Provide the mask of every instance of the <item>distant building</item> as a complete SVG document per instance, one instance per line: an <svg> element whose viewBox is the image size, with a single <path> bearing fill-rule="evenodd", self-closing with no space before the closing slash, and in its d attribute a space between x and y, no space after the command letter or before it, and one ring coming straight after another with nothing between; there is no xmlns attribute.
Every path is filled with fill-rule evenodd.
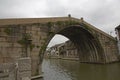
<svg viewBox="0 0 120 80"><path fill-rule="evenodd" d="M47 56L51 57L58 58L60 57L62 50L63 52L62 48L64 45L64 43L60 43L62 44L58 44L51 47L47 50L46 51Z"/></svg>
<svg viewBox="0 0 120 80"><path fill-rule="evenodd" d="M67 41L65 44L66 50L66 55L64 56L72 58L78 58L79 57L77 47L76 48L75 43L74 45L71 41Z"/></svg>
<svg viewBox="0 0 120 80"><path fill-rule="evenodd" d="M120 55L120 25L115 28L115 29L117 37L118 45L119 53Z"/></svg>
<svg viewBox="0 0 120 80"><path fill-rule="evenodd" d="M47 53L49 57L54 58L79 58L78 51L75 45L70 41L66 41L65 43L58 44L49 48L47 51L49 53Z"/></svg>

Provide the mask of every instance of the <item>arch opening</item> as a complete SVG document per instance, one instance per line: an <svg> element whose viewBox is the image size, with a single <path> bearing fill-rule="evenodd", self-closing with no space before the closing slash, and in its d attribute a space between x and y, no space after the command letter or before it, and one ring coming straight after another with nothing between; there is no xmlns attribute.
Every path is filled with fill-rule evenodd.
<svg viewBox="0 0 120 80"><path fill-rule="evenodd" d="M68 38L64 36L59 34L55 34L54 36L50 41L47 47L51 47L57 44L60 44L65 42L69 40Z"/></svg>
<svg viewBox="0 0 120 80"><path fill-rule="evenodd" d="M74 45L77 50L78 55L79 57L79 61L81 62L96 63L102 63L104 62L104 58L102 57L104 57L103 53L104 53L103 49L99 41L96 36L95 36L88 30L81 26L70 26L68 27L63 29L56 33L55 34L63 35L64 36L68 38Z"/></svg>

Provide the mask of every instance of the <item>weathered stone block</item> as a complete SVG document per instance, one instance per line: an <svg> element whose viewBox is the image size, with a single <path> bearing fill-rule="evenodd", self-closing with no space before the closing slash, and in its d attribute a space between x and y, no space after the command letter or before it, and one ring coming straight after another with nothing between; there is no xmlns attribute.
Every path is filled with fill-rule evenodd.
<svg viewBox="0 0 120 80"><path fill-rule="evenodd" d="M31 70L31 62L30 58L20 58L18 61L18 70L21 71L27 71Z"/></svg>
<svg viewBox="0 0 120 80"><path fill-rule="evenodd" d="M17 61L18 63L18 71L17 72L18 76L17 76L19 80L22 80L26 77L31 78L31 59L29 58L21 58Z"/></svg>

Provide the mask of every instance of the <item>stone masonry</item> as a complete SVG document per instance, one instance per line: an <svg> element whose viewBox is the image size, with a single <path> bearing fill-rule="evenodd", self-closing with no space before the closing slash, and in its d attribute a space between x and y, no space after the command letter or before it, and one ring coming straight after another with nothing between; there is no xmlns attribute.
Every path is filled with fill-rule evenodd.
<svg viewBox="0 0 120 80"><path fill-rule="evenodd" d="M84 62L101 63L108 63L118 61L118 53L117 40L111 36L100 30L96 28L92 25L88 23L82 19L79 19L73 18L69 16L70 17L66 17L46 18L35 18L11 19L0 19L0 63L4 63L15 62L17 59L26 57L30 57L31 59L32 76L38 75L41 73L41 69L39 69L41 66L45 50L49 42L54 36L55 34L59 34L63 35L67 37L76 44L81 54L79 54L83 57L80 59ZM82 53L86 53L87 54L82 54ZM82 47L79 46L82 45Z"/></svg>
<svg viewBox="0 0 120 80"><path fill-rule="evenodd" d="M0 80L24 80L25 79L30 80L31 78L31 59L29 58L22 58L18 59L15 63L4 63L0 64Z"/></svg>

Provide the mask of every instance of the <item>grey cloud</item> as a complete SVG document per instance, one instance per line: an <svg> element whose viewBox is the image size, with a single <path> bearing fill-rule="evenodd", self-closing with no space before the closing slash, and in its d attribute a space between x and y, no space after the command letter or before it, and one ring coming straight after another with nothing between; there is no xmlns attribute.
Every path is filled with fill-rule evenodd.
<svg viewBox="0 0 120 80"><path fill-rule="evenodd" d="M120 22L119 20L120 18L119 14L120 12L118 9L120 9L120 7L117 1L114 1L114 4L113 1L106 3L103 4L105 5L98 6L98 8L97 9L93 11L91 15L89 15L90 20L91 18L90 22L95 24L95 25L100 27L97 27L107 32L111 30L114 30L115 26L116 28L115 24L117 24L117 26Z"/></svg>
<svg viewBox="0 0 120 80"><path fill-rule="evenodd" d="M17 18L22 17L37 17L36 13L35 13L38 9L42 11L43 11L45 5L43 4L45 3L44 0L1 0L0 3L0 16L1 14L0 18L14 18L19 17ZM40 13L39 15L41 15Z"/></svg>
<svg viewBox="0 0 120 80"><path fill-rule="evenodd" d="M66 7L62 4L60 0L46 0L46 4L47 8L45 12L47 16L65 16L67 12L67 11Z"/></svg>

